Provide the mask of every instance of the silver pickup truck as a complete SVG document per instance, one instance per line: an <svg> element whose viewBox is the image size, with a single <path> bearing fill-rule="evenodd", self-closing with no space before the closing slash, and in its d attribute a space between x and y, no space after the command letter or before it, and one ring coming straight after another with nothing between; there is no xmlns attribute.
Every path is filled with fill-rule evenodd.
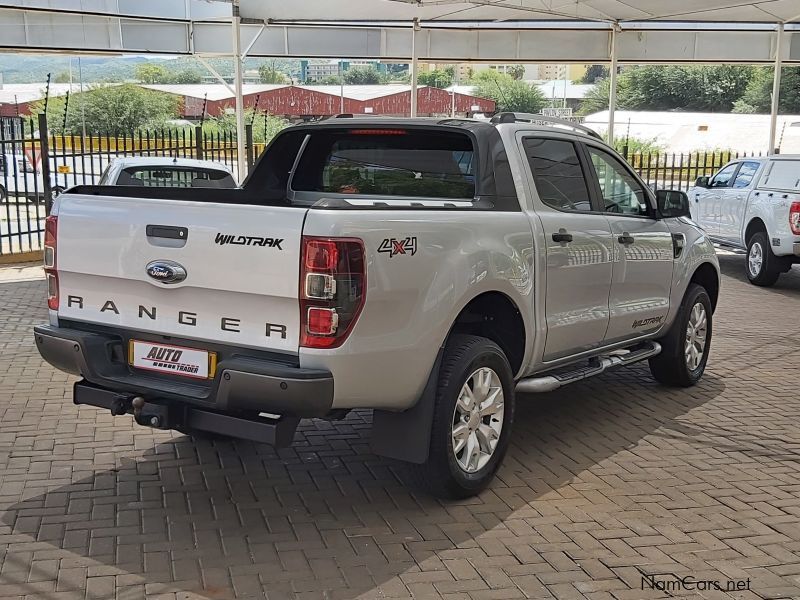
<svg viewBox="0 0 800 600"><path fill-rule="evenodd" d="M616 367L648 359L653 376L665 385L691 386L702 376L709 356L713 314L719 291L719 273L713 245L689 218L688 198L683 192L651 191L612 149L587 128L538 116L503 113L486 122L456 119L339 118L285 129L272 142L240 189L171 189L92 186L74 188L59 197L46 224L45 256L50 324L35 327L35 341L43 357L58 368L81 376L74 389L74 402L106 408L116 415L131 414L141 425L234 436L279 445L291 443L299 418L338 419L355 407L374 409L372 445L377 453L408 462L417 481L444 498L475 494L490 482L509 445L517 393L546 392Z"/></svg>

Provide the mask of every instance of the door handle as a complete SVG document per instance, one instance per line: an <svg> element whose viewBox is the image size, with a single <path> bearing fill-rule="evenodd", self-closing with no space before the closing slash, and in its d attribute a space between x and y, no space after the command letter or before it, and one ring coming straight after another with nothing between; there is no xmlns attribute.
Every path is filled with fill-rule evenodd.
<svg viewBox="0 0 800 600"><path fill-rule="evenodd" d="M146 236L151 237L172 239L185 240L188 238L188 229L185 227L147 224L146 229Z"/></svg>
<svg viewBox="0 0 800 600"><path fill-rule="evenodd" d="M618 236L617 241L622 244L627 245L632 244L635 242L635 238L628 233L623 231L623 235Z"/></svg>
<svg viewBox="0 0 800 600"><path fill-rule="evenodd" d="M557 232L552 234L553 241L563 243L568 243L573 241L573 237L572 234L568 233L562 228Z"/></svg>

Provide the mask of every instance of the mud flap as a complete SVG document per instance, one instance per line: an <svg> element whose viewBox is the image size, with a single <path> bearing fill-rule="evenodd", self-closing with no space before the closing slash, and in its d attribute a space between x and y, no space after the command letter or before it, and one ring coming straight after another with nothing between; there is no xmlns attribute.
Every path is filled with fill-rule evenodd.
<svg viewBox="0 0 800 600"><path fill-rule="evenodd" d="M377 409L373 411L371 447L375 454L408 462L421 464L427 461L430 445L431 430L441 362L444 350L444 345L440 349L420 399L412 408L402 412L395 412Z"/></svg>

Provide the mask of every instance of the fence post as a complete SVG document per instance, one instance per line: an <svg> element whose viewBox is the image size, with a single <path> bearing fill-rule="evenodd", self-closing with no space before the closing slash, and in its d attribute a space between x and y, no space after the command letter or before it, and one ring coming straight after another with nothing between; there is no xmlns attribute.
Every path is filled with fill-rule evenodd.
<svg viewBox="0 0 800 600"><path fill-rule="evenodd" d="M199 126L195 126L195 156L197 160L203 160L204 158L203 137L202 126L197 125Z"/></svg>
<svg viewBox="0 0 800 600"><path fill-rule="evenodd" d="M52 197L50 173L49 152L49 135L46 114L45 112L38 114L38 120L40 144L40 160L43 184L42 191L44 198L46 215L49 215L52 207Z"/></svg>
<svg viewBox="0 0 800 600"><path fill-rule="evenodd" d="M251 123L245 125L245 143L248 172L251 170L254 164L253 132L253 125ZM240 174L240 180L244 180L244 174Z"/></svg>

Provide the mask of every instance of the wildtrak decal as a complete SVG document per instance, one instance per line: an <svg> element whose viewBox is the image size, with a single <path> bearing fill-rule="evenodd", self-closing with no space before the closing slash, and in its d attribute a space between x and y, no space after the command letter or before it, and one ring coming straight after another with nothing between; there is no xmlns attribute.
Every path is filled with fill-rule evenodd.
<svg viewBox="0 0 800 600"><path fill-rule="evenodd" d="M396 255L415 255L417 248L417 236L398 239L394 238L387 238L382 241L378 249L378 253L388 253L390 258L394 257Z"/></svg>
<svg viewBox="0 0 800 600"><path fill-rule="evenodd" d="M277 248L279 250L283 250L281 244L285 238L278 238L238 235L217 233L215 239L215 243L221 245L225 245L229 244L236 245L256 246Z"/></svg>
<svg viewBox="0 0 800 600"><path fill-rule="evenodd" d="M656 325L661 323L664 317L663 316L654 317L645 319L634 320L632 327L634 329L641 327L652 325Z"/></svg>

